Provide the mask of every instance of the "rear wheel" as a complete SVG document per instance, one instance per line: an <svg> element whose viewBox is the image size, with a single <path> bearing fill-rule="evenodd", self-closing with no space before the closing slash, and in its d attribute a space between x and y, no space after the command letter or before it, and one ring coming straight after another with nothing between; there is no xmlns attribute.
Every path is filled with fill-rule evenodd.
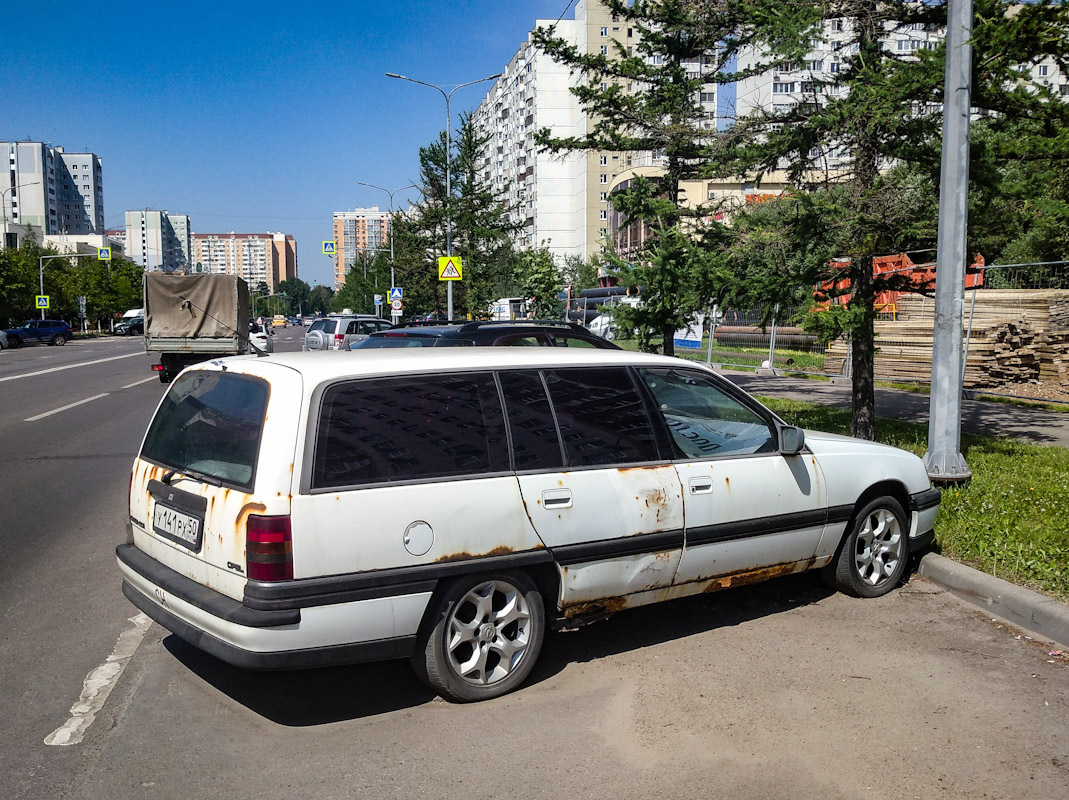
<svg viewBox="0 0 1069 800"><path fill-rule="evenodd" d="M527 576L521 573L498 573L457 579L447 587L434 606L418 651L413 658L416 673L444 698L454 702L471 702L495 698L514 690L528 677L540 652L545 632L545 615L542 599L537 589Z"/></svg>
<svg viewBox="0 0 1069 800"><path fill-rule="evenodd" d="M61 334L56 334L53 338L51 342L52 346L61 346L66 344L66 338Z"/></svg>
<svg viewBox="0 0 1069 800"><path fill-rule="evenodd" d="M857 597L877 597L887 594L899 584L906 570L909 555L907 518L901 504L893 497L880 497L869 502L855 515L848 533L832 563L822 569L821 573L826 583L844 593Z"/></svg>

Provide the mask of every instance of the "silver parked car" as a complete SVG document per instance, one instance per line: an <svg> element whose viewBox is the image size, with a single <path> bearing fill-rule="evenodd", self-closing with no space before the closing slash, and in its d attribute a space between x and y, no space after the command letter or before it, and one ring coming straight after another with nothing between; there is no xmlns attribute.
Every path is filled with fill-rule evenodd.
<svg viewBox="0 0 1069 800"><path fill-rule="evenodd" d="M387 320L368 315L342 315L338 314L315 320L307 330L302 351L348 350L351 343L367 338L371 333L391 327L391 323Z"/></svg>

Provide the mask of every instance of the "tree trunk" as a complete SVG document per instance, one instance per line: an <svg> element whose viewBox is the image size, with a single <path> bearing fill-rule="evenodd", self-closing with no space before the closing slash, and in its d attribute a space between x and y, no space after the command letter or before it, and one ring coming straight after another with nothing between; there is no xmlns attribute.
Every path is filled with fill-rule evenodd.
<svg viewBox="0 0 1069 800"><path fill-rule="evenodd" d="M875 437L874 391L874 359L875 351L874 336L873 291L872 254L858 258L852 282L853 290L852 303L863 303L866 310L864 321L860 326L854 329L851 338L852 392L851 436L872 441Z"/></svg>
<svg viewBox="0 0 1069 800"><path fill-rule="evenodd" d="M674 337L675 327L671 325L665 325L662 332L662 353L667 356L674 356Z"/></svg>

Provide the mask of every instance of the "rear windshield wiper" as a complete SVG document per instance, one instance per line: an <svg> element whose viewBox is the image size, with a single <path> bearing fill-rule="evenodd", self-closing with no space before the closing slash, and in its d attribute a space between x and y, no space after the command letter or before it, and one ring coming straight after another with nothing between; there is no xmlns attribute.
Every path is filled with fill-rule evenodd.
<svg viewBox="0 0 1069 800"><path fill-rule="evenodd" d="M187 469L182 471L172 469L167 471L162 477L162 482L166 485L170 485L176 474L182 477L192 478L214 486L221 487L222 483L221 479L211 476L199 471Z"/></svg>

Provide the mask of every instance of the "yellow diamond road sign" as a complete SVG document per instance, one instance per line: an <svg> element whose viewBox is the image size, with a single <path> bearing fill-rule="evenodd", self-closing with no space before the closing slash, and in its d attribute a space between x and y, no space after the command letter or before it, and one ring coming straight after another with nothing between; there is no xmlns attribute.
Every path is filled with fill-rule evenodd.
<svg viewBox="0 0 1069 800"><path fill-rule="evenodd" d="M439 280L443 281L456 280L462 280L462 258L458 256L439 257L438 266Z"/></svg>

